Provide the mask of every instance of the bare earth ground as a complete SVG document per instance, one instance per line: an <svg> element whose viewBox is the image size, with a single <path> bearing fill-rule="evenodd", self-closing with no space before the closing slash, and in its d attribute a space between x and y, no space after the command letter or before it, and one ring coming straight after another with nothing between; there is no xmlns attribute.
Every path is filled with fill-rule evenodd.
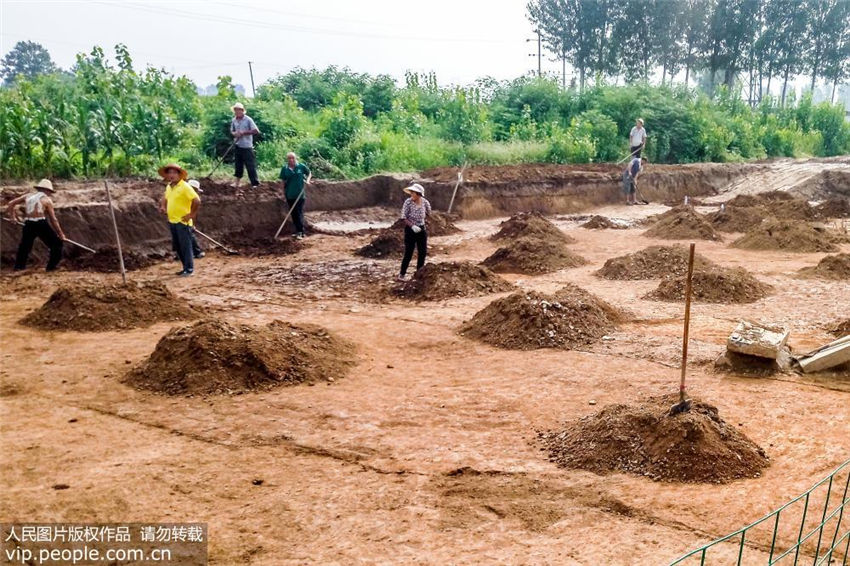
<svg viewBox="0 0 850 566"><path fill-rule="evenodd" d="M604 406L677 390L682 305L642 300L658 281L606 281L591 275L609 258L663 242L643 238L640 230L582 230L577 221L557 220L579 243L569 246L590 261L590 265L537 277L507 276L521 288L550 292L571 281L638 318L587 351L503 351L460 337L455 329L498 295L431 303L375 302L358 297L390 279L398 264L356 258L351 252L369 237L313 236L307 249L291 257L251 259L210 254L198 263L195 278L174 279L175 264L161 264L129 276L137 280L158 279L205 311L233 322L260 324L276 319L320 324L357 344L360 360L349 376L326 385L292 387L230 397L172 398L136 391L118 382L123 373L148 355L171 324L124 332L83 333L34 331L15 322L44 301L56 284L86 278L115 282L117 275L33 272L20 278L3 276L0 321L3 337L0 400L3 454L0 478L0 521L208 521L211 564L392 563L660 564L757 518L808 488L850 455L850 388L847 378L812 382L797 377L737 378L714 373L711 364L739 317L791 325L791 346L802 351L832 339L822 327L848 315L849 283L795 278L798 268L815 265L824 254L750 252L727 248L727 242L698 242L698 252L724 266L744 266L778 291L753 305L693 305L690 393L718 406L722 417L765 449L773 462L762 477L720 485L660 483L624 474L600 475L556 468L534 442L535 430L552 429ZM460 223L463 233L434 239L442 252L432 260L482 260L497 247L485 237L496 231L500 219ZM590 211L621 218L665 210L652 206ZM321 262L351 267L332 271L308 267ZM304 277L285 276L296 265ZM771 541L752 539L758 549Z"/></svg>

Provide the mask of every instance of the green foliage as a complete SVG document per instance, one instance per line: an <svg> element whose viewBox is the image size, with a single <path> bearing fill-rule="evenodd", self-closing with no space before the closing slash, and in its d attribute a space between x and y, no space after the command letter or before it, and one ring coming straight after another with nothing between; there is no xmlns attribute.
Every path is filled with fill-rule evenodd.
<svg viewBox="0 0 850 566"><path fill-rule="evenodd" d="M821 134L822 138L820 147L816 153L825 156L832 156L850 153L850 125L845 120L843 106L834 106L824 102L812 108L811 124L813 129Z"/></svg>
<svg viewBox="0 0 850 566"><path fill-rule="evenodd" d="M342 150L352 142L364 126L363 105L359 97L340 93L335 98L332 105L323 109L320 114L320 123L319 136L331 146L337 150Z"/></svg>
<svg viewBox="0 0 850 566"><path fill-rule="evenodd" d="M619 137L617 125L612 119L597 110L588 110L573 118L570 129L578 139L587 139L593 142L595 153L593 157L595 161L617 161L624 150L622 138Z"/></svg>
<svg viewBox="0 0 850 566"><path fill-rule="evenodd" d="M468 144L475 143L486 139L487 131L487 115L485 105L481 103L476 91L457 88L449 95L443 107L437 113L437 120L441 127L442 136L448 140Z"/></svg>
<svg viewBox="0 0 850 566"><path fill-rule="evenodd" d="M0 63L0 75L3 79L5 85L10 85L19 77L32 79L40 75L53 73L58 70L52 60L48 51L38 43L30 41L19 41L14 46L4 57Z"/></svg>
<svg viewBox="0 0 850 566"><path fill-rule="evenodd" d="M553 133L550 139L545 159L547 162L560 163L587 163L592 161L597 149L592 139L584 136L579 136L572 130L557 129Z"/></svg>

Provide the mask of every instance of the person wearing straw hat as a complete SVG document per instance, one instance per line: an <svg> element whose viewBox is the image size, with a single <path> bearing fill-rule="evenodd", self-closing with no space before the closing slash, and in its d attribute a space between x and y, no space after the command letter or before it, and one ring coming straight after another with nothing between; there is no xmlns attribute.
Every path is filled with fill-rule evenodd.
<svg viewBox="0 0 850 566"><path fill-rule="evenodd" d="M234 139L235 149L235 170L234 175L236 179L235 186L238 190L243 174L243 170L246 168L252 189L259 185L256 167L256 160L253 147L253 136L261 134L252 118L245 114L245 106L238 102L232 106L234 117L231 122L230 130Z"/></svg>
<svg viewBox="0 0 850 566"><path fill-rule="evenodd" d="M425 191L421 185L417 183L402 190L410 196L404 202L402 209L401 217L404 221L404 244L405 248L398 280L404 281L409 264L415 247L417 251L417 271L424 266L427 253L427 242L426 219L431 213L431 206L429 201L424 198Z"/></svg>
<svg viewBox="0 0 850 566"><path fill-rule="evenodd" d="M7 204L7 212L12 221L19 222L17 207L24 202L25 213L22 236L17 252L14 269L19 270L25 269L29 255L36 239L42 240L49 248L49 256L46 271L52 271L56 269L61 259L63 246L63 242L66 237L56 217L53 202L51 197L56 192L51 181L43 178L35 187L36 193L22 195L14 199Z"/></svg>
<svg viewBox="0 0 850 566"><path fill-rule="evenodd" d="M641 157L641 153L645 146L647 137L644 127L644 122L642 118L637 118L635 126L631 129L629 137L630 147L630 155L639 158Z"/></svg>
<svg viewBox="0 0 850 566"><path fill-rule="evenodd" d="M167 214L172 240L172 245L176 249L183 268L177 275L183 277L191 276L194 272L194 256L192 248L192 228L200 206L200 198L194 188L186 182L188 175L186 171L176 163L169 163L159 169L158 173L168 183L160 207L161 211Z"/></svg>

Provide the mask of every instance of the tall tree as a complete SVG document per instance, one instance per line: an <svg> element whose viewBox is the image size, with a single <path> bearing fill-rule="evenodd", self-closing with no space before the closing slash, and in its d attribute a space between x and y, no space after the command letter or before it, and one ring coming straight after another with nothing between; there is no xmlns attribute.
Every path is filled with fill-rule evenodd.
<svg viewBox="0 0 850 566"><path fill-rule="evenodd" d="M745 62L743 57L754 38L757 22L755 17L758 11L760 0L716 0L710 19L708 46L708 60L712 89L716 83L716 75L718 71L723 70L725 75L723 80L727 87L732 88L736 79L738 71L742 69Z"/></svg>
<svg viewBox="0 0 850 566"><path fill-rule="evenodd" d="M664 85L666 77L669 73L671 81L682 65L684 54L684 37L687 5L686 1L652 0L651 5L651 41L654 60L661 66L662 71L661 84Z"/></svg>
<svg viewBox="0 0 850 566"><path fill-rule="evenodd" d="M596 50L596 44L593 32L593 11L589 0L534 0L527 5L528 17L531 22L540 32L547 49L556 54L564 61L569 61L572 67L578 71L580 76L580 89L584 89L587 71L593 67L591 59Z"/></svg>
<svg viewBox="0 0 850 566"><path fill-rule="evenodd" d="M808 0L810 16L810 23L807 40L809 48L807 53L808 64L811 70L811 84L809 88L813 91L818 77L822 76L827 53L834 57L837 52L833 47L841 45L842 38L847 35L850 28L850 2L846 0Z"/></svg>
<svg viewBox="0 0 850 566"><path fill-rule="evenodd" d="M706 44L708 40L708 29L711 10L711 0L684 0L684 16L683 21L685 80L686 87L689 81L691 70L701 67L704 61Z"/></svg>
<svg viewBox="0 0 850 566"><path fill-rule="evenodd" d="M783 80L780 103L784 106L786 98L788 83L791 77L803 71L805 60L807 33L809 27L810 11L807 3L796 0L767 0L765 7L767 33L771 33L774 38L772 53L777 73Z"/></svg>
<svg viewBox="0 0 850 566"><path fill-rule="evenodd" d="M49 53L43 46L38 43L30 41L18 41L0 63L0 74L3 78L4 84L9 85L19 76L30 78L43 74L55 72L57 68L53 62Z"/></svg>
<svg viewBox="0 0 850 566"><path fill-rule="evenodd" d="M625 77L628 83L638 80L648 80L653 59L654 50L653 27L653 0L632 0L625 4L622 14L624 16L617 19L613 32L613 42L621 47L621 60Z"/></svg>

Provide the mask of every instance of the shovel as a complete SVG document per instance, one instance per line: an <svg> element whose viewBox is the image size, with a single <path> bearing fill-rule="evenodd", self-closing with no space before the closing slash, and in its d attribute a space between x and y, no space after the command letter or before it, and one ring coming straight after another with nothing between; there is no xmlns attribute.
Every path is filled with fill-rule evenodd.
<svg viewBox="0 0 850 566"><path fill-rule="evenodd" d="M669 414L671 416L690 410L692 402L686 395L685 378L686 378L690 312L693 270L695 251L695 244L691 242L689 250L688 268L685 291L685 309L683 341L681 371L680 390L679 402L671 407Z"/></svg>
<svg viewBox="0 0 850 566"><path fill-rule="evenodd" d="M229 255L238 255L238 251L232 249L219 242L196 228L194 228L194 232L199 235L208 240L225 251Z"/></svg>
<svg viewBox="0 0 850 566"><path fill-rule="evenodd" d="M78 247L82 249L91 253L97 253L97 251L91 248L73 240L67 238L63 241ZM24 222L17 220L13 220L2 216L2 219L20 226L24 226Z"/></svg>

